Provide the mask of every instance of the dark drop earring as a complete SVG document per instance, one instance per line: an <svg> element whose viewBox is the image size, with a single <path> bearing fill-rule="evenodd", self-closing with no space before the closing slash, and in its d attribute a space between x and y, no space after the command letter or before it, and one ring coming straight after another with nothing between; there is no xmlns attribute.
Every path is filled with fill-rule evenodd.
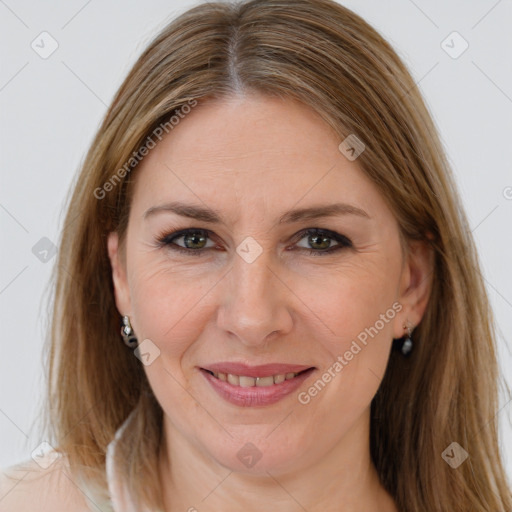
<svg viewBox="0 0 512 512"><path fill-rule="evenodd" d="M405 356L409 355L413 348L413 343L411 337L414 327L409 326L406 324L404 324L403 328L407 330L407 334L406 338L403 343L401 349L402 354Z"/></svg>
<svg viewBox="0 0 512 512"><path fill-rule="evenodd" d="M136 348L138 343L137 339L134 334L132 326L131 326L129 317L126 315L122 317L121 335L125 344L131 348Z"/></svg>

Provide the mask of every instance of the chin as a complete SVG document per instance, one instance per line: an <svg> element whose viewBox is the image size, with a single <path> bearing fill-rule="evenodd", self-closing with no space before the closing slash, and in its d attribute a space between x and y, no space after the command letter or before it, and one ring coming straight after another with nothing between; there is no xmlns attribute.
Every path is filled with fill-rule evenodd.
<svg viewBox="0 0 512 512"><path fill-rule="evenodd" d="M287 472L291 470L297 470L298 463L297 454L306 452L297 446L289 445L284 447L282 440L276 437L275 440L265 439L268 435L267 431L258 439L254 438L251 442L248 435L244 441L237 442L235 439L230 440L229 445L225 445L213 448L210 452L211 456L221 465L234 472L255 475L268 476L268 473L275 474Z"/></svg>

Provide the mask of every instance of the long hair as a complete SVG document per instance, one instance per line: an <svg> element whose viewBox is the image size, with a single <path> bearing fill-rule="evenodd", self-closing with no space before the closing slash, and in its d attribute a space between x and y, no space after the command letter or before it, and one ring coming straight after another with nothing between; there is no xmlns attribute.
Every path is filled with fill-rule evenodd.
<svg viewBox="0 0 512 512"><path fill-rule="evenodd" d="M126 443L121 443L120 466L138 502L155 510L163 508L157 462L162 433L162 409L153 395L142 366L120 339L120 315L116 308L106 243L108 232L117 231L124 244L133 182L142 148L162 124L172 137L171 119L191 105L252 91L297 100L311 107L338 133L341 140L354 133L366 146L357 163L378 188L397 219L403 243L421 239L430 245L434 254L431 296L423 318L413 335L415 349L408 359L392 351L384 378L371 406L370 451L382 483L402 511L448 510L452 512L504 512L512 510L512 499L501 460L497 437L498 381L494 320L482 278L477 252L444 150L434 124L411 75L395 52L377 31L350 10L330 0L254 0L235 3L206 3L192 8L170 23L142 53L117 93L86 156L68 204L54 276L54 292L47 352L48 380L47 426L51 442L67 456L74 475L94 486L98 494L106 493L105 454L115 432L132 411L136 415ZM441 456L452 442L460 443L470 457L455 470Z"/></svg>

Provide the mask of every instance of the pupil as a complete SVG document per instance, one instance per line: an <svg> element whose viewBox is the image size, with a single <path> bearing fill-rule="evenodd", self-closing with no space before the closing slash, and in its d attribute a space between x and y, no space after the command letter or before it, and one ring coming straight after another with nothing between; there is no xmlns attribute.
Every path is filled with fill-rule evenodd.
<svg viewBox="0 0 512 512"><path fill-rule="evenodd" d="M314 248L324 249L328 248L330 244L330 239L324 235L320 235L316 234L318 235L311 235L310 238L310 242L312 245L319 244L321 245L323 241L324 242L323 247L316 247Z"/></svg>
<svg viewBox="0 0 512 512"><path fill-rule="evenodd" d="M191 244L186 242L193 240L192 241L192 245L193 244L199 243L201 249L204 245L204 242L202 246L201 243L206 241L206 237L203 235L199 233L194 233L192 234L186 235L185 240L185 245L189 248L198 248L196 247L191 247Z"/></svg>

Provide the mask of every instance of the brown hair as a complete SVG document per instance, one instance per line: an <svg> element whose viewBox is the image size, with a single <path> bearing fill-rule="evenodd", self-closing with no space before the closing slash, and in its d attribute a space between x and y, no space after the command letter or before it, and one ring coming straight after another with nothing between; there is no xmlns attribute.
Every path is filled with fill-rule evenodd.
<svg viewBox="0 0 512 512"><path fill-rule="evenodd" d="M53 444L66 454L74 473L106 493L105 450L129 412L135 411L135 422L121 445L122 469L137 500L155 510L163 507L156 462L162 434L162 411L150 389L142 365L120 340L120 315L116 308L106 242L108 233L116 230L124 241L130 205L131 173L136 172L137 152L156 128L191 101L200 102L250 91L298 100L314 109L343 138L354 133L367 147L357 160L362 170L374 181L396 216L404 242L423 239L433 249L435 263L430 300L422 321L414 333L415 350L408 359L392 351L386 374L372 403L370 450L380 478L401 511L433 510L503 512L512 510L512 500L500 456L497 438L498 372L495 350L494 320L483 283L478 257L445 154L432 120L410 74L389 44L358 15L330 0L253 0L239 3L207 3L191 9L169 24L143 52L117 93L87 155L68 206L55 275L55 292L48 355L49 380L47 428ZM440 456L454 440L469 452L469 459L454 470Z"/></svg>

